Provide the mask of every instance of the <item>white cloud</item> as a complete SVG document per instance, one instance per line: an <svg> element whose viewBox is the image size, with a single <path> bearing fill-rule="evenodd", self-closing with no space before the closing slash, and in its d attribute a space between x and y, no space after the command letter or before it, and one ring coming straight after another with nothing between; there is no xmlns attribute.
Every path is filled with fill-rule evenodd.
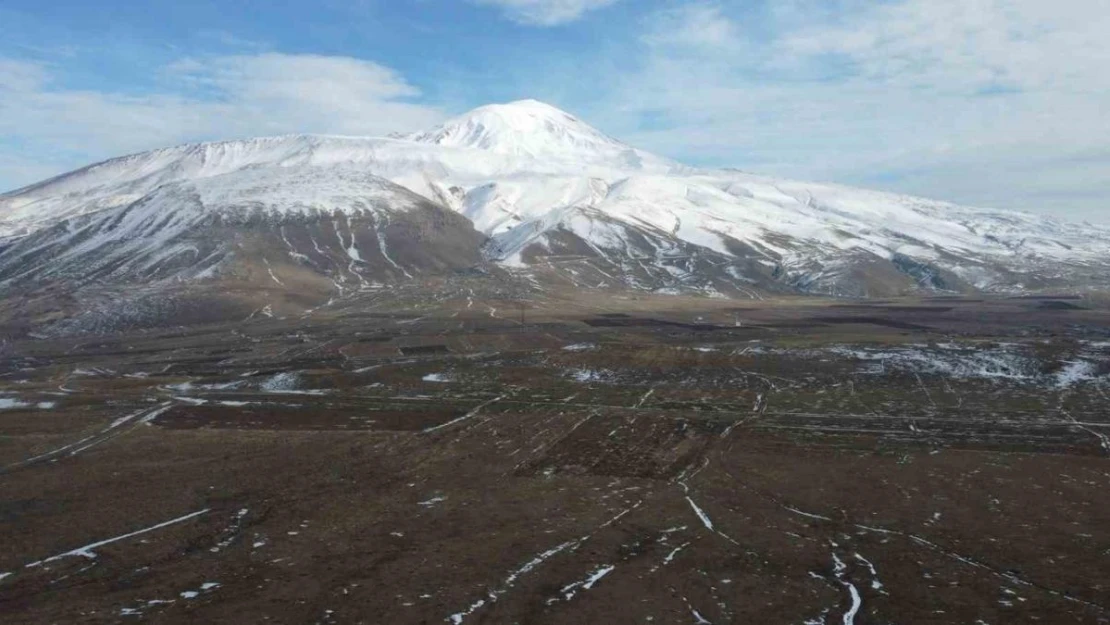
<svg viewBox="0 0 1110 625"><path fill-rule="evenodd" d="M649 21L650 27L644 35L643 40L651 46L667 46L675 48L689 48L719 52L734 50L744 46L736 23L725 15L721 7L715 4L695 4L659 11Z"/></svg>
<svg viewBox="0 0 1110 625"><path fill-rule="evenodd" d="M165 68L160 90L140 95L107 91L69 89L57 83L52 66L0 59L0 163L21 163L20 169L0 167L0 189L36 181L45 172L59 173L93 160L189 141L303 132L380 135L425 127L442 118L440 110L411 102L420 92L389 68L352 57L270 54L185 59Z"/></svg>
<svg viewBox="0 0 1110 625"><path fill-rule="evenodd" d="M614 4L620 0L469 0L474 4L500 7L510 19L519 23L536 26L554 26L576 21L588 12L606 7Z"/></svg>
<svg viewBox="0 0 1110 625"><path fill-rule="evenodd" d="M1003 85L1031 89L1068 89L1081 86L1086 79L1105 85L1110 81L1110 74L1104 70L1110 54L1105 37L1110 18L1100 0L910 0L892 4L880 4L851 23L831 28L807 28L785 37L782 50L802 55L839 54L851 59L864 76L894 84L926 86L950 89Z"/></svg>
<svg viewBox="0 0 1110 625"><path fill-rule="evenodd" d="M220 57L203 60L187 59L166 68L170 79L184 81L196 90L217 93L247 134L294 131L377 135L394 131L421 128L441 118L439 111L407 101L420 95L419 91L391 69L372 62L346 57L268 53L257 55Z"/></svg>
<svg viewBox="0 0 1110 625"><path fill-rule="evenodd" d="M39 88L48 81L48 73L45 68L40 65L12 60L0 58L0 84L0 89L11 92L34 90Z"/></svg>
<svg viewBox="0 0 1110 625"><path fill-rule="evenodd" d="M594 109L607 112L606 129L646 148L691 161L730 164L772 174L878 186L957 201L1026 209L1110 221L1110 115L1110 37L1110 13L1099 9L1100 0L902 0L890 4L841 0L834 15L827 10L828 0L793 0L770 12L738 11L723 1L696 3L658 13L645 21L635 56L643 59L636 69L615 79L615 87Z"/></svg>

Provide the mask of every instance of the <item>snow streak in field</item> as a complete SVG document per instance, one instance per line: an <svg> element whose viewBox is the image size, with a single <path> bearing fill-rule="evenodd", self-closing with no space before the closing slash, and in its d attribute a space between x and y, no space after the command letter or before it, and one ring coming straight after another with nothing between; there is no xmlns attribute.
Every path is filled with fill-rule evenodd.
<svg viewBox="0 0 1110 625"><path fill-rule="evenodd" d="M847 566L834 552L832 556L834 563L834 574L841 585L843 585L849 592L852 604L843 616L843 625L854 625L854 621L862 605L862 600L857 588L851 582L846 580L846 574Z"/></svg>
<svg viewBox="0 0 1110 625"><path fill-rule="evenodd" d="M422 432L427 433L434 432L451 426L471 418L474 416L484 408L504 398L506 395L502 395L487 401L481 404L469 412L462 416L442 424L427 428Z"/></svg>
<svg viewBox="0 0 1110 625"><path fill-rule="evenodd" d="M854 557L860 562L867 566L872 576L872 581L871 586L873 590L882 592L883 585L879 579L876 567L867 559L858 553L855 553Z"/></svg>
<svg viewBox="0 0 1110 625"><path fill-rule="evenodd" d="M535 556L511 571L496 590L489 591L486 598L475 601L466 610L452 614L445 619L455 625L461 624L465 618L486 605L497 601L499 597L508 592L522 576L533 571L549 559L563 552L574 551L593 537L596 532L611 526L643 504L643 499L619 513L588 534L579 538L562 543ZM590 588L599 580L610 572L613 568L602 567L596 571L581 584L589 583Z"/></svg>
<svg viewBox="0 0 1110 625"><path fill-rule="evenodd" d="M94 560L97 556L93 549L157 530L195 518L208 513L211 509L207 508L162 523L119 536L95 542L78 548L25 565L25 568L33 568L69 557L83 557Z"/></svg>
<svg viewBox="0 0 1110 625"><path fill-rule="evenodd" d="M598 568L587 576L584 580L572 583L562 588L560 591L566 601L570 601L575 596L579 589L584 590L590 590L599 581L614 570L616 566L610 565L603 565Z"/></svg>
<svg viewBox="0 0 1110 625"><path fill-rule="evenodd" d="M683 599L694 618L695 625L712 625L712 623L708 620L696 609L693 606L685 596L681 599Z"/></svg>
<svg viewBox="0 0 1110 625"><path fill-rule="evenodd" d="M456 613L448 617L448 620L455 625L461 624L466 616L468 616L485 605L487 600L481 599L472 604L468 609L462 612Z"/></svg>
<svg viewBox="0 0 1110 625"><path fill-rule="evenodd" d="M503 586L512 586L520 576L531 571L551 557L569 549L573 550L581 544L581 539L578 540L568 541L541 553L510 573L508 577L504 580Z"/></svg>
<svg viewBox="0 0 1110 625"><path fill-rule="evenodd" d="M708 530L715 531L714 527L710 519L699 506L695 503L691 497L687 496L686 499L697 516Z"/></svg>
<svg viewBox="0 0 1110 625"><path fill-rule="evenodd" d="M46 460L54 460L64 455L71 457L116 437L123 433L122 426L131 423L139 424L148 423L171 408L170 402L165 402L155 409L145 409L117 418L106 427L97 433L61 447L10 465L3 468L11 469L29 465Z"/></svg>
<svg viewBox="0 0 1110 625"><path fill-rule="evenodd" d="M783 508L789 511L799 515L818 520L828 521L832 521L832 519L828 517L811 513L808 513L789 506L784 505Z"/></svg>
<svg viewBox="0 0 1110 625"><path fill-rule="evenodd" d="M663 564L666 565L673 561L678 554L691 543L687 542L673 549L663 560Z"/></svg>

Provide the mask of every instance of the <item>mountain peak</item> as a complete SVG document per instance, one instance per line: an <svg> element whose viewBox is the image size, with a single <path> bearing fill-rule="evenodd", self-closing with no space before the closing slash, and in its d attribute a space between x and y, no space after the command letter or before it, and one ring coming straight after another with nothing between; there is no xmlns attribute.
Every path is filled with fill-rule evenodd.
<svg viewBox="0 0 1110 625"><path fill-rule="evenodd" d="M489 107L523 108L541 109L569 116L566 112L552 105L533 98L525 98L506 103L485 105Z"/></svg>
<svg viewBox="0 0 1110 625"><path fill-rule="evenodd" d="M534 99L523 99L507 103L485 105L451 119L428 131L409 136L412 141L446 146L472 148L503 154L545 160L594 164L607 164L621 167L638 166L645 160L663 160L638 151L619 141L610 137L561 109Z"/></svg>

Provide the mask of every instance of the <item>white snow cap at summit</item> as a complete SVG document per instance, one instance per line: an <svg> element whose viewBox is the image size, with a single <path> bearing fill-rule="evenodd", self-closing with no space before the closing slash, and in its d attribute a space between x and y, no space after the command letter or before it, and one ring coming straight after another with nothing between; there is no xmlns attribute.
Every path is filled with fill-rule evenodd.
<svg viewBox="0 0 1110 625"><path fill-rule="evenodd" d="M110 160L0 196L0 237L19 238L73 217L139 202L165 184L191 182L205 211L263 211L275 215L366 211L361 189L380 206L399 196L382 188L381 178L460 213L491 239L484 248L487 258L511 266L536 265L545 257L587 255L608 267L607 276L639 264L647 274L679 280L703 270L675 265L675 258L707 258L735 281L754 283L768 278L808 291L866 293L867 288L844 288L859 268L879 262L931 289L958 282L970 288L1018 290L1098 265L1110 258L1110 230L1009 211L968 208L948 203L832 185L781 180L730 170L692 168L628 146L561 110L532 99L480 107L424 132L389 138L300 135L179 146ZM175 211L169 201L150 206L149 210ZM389 208L404 211L405 200Z"/></svg>
<svg viewBox="0 0 1110 625"><path fill-rule="evenodd" d="M678 164L631 147L606 135L564 111L536 100L522 100L506 104L496 104L484 106L450 120L432 130L408 136L415 141L453 147L474 148L496 153L539 160L600 164L644 170L667 171Z"/></svg>

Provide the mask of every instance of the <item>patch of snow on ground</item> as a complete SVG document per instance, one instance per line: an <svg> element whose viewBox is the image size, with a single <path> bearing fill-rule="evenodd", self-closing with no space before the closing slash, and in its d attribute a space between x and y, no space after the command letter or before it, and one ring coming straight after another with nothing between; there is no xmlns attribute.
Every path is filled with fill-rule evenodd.
<svg viewBox="0 0 1110 625"><path fill-rule="evenodd" d="M202 584L199 590L194 590L184 591L178 594L180 597L187 600L195 598L206 592L214 590L220 587L220 584L215 582L207 582Z"/></svg>
<svg viewBox="0 0 1110 625"><path fill-rule="evenodd" d="M1098 355L1082 351L1081 356L1065 361L1061 369L1053 373L1046 373L1046 366L1054 363L1039 358L1025 346L1010 344L980 346L945 343L930 346L922 345L882 348L843 346L813 352L812 356L834 355L867 363L870 373L879 375L895 371L962 379L1004 380L1066 388L1083 382L1100 379L1098 364L1088 358L1099 359Z"/></svg>
<svg viewBox="0 0 1110 625"><path fill-rule="evenodd" d="M583 369L572 371L571 375L575 381L585 383L603 381L608 376L607 372L595 370Z"/></svg>
<svg viewBox="0 0 1110 625"><path fill-rule="evenodd" d="M300 380L300 375L295 372L282 372L275 375L260 384L260 388L265 391L275 392L297 390Z"/></svg>
<svg viewBox="0 0 1110 625"><path fill-rule="evenodd" d="M1096 379L1097 375L1097 368L1095 364L1084 360L1068 361L1063 368L1055 374L1056 386L1060 388L1066 388L1084 381Z"/></svg>
<svg viewBox="0 0 1110 625"><path fill-rule="evenodd" d="M439 373L430 373L423 376L422 380L426 382L445 383L450 382L451 378L447 374Z"/></svg>
<svg viewBox="0 0 1110 625"><path fill-rule="evenodd" d="M589 351L597 348L596 344L590 343L577 343L562 347L564 351L578 352L585 351Z"/></svg>
<svg viewBox="0 0 1110 625"><path fill-rule="evenodd" d="M0 410L26 407L30 405L15 398L6 397L0 397Z"/></svg>
<svg viewBox="0 0 1110 625"><path fill-rule="evenodd" d="M1039 371L1038 363L1033 359L1005 348L994 348L976 349L972 348L934 349L925 348L885 349L880 350L861 348L838 347L830 350L834 354L877 364L884 368L889 367L898 370L922 373L943 375L954 378L970 378L1026 380L1036 377Z"/></svg>

